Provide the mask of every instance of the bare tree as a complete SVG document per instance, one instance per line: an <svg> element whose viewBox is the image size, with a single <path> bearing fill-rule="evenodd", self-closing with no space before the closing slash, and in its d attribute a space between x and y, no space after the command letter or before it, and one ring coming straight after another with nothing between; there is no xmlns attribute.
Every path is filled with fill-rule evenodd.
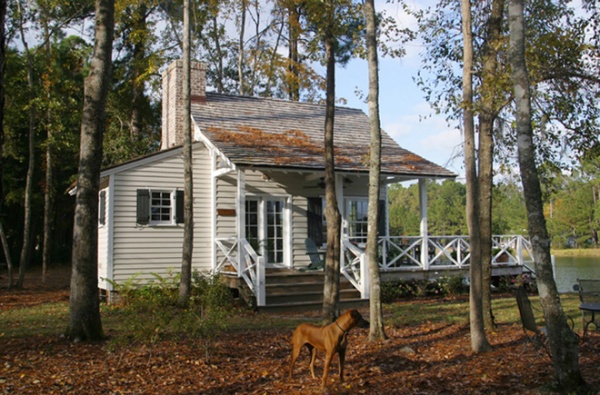
<svg viewBox="0 0 600 395"><path fill-rule="evenodd" d="M481 249L476 247L481 246L481 236L479 226L479 196L474 143L475 139L474 117L472 108L473 104L472 72L473 64L473 42L471 20L471 0L462 0L461 6L462 18L462 27L464 40L463 61L463 124L467 199L467 216L470 244L476 248L471 249L470 264L470 323L471 345L474 352L482 352L491 348L487 339L484 327L482 303L483 287L482 264Z"/></svg>
<svg viewBox="0 0 600 395"><path fill-rule="evenodd" d="M586 385L581 375L578 361L579 355L579 338L570 328L560 302L560 298L554 279L550 251L550 239L547 231L543 208L542 193L535 159L536 155L533 137L529 78L525 58L525 33L523 13L523 0L509 0L510 50L509 54L514 93L517 109L517 117L516 121L518 158L528 216L528 228L533 250L538 288L548 333L556 381L562 393L589 393L585 389Z"/></svg>
<svg viewBox="0 0 600 395"><path fill-rule="evenodd" d="M335 5L333 0L328 0L325 4L326 23L324 37L326 57L326 113L324 129L325 180L326 188L325 194L326 204L325 214L327 225L327 242L323 307L323 321L333 322L340 314L339 302L339 287L341 240L341 215L338 206L336 190L334 150L334 125L335 103L335 66L336 58L335 54L336 40L334 34L334 10Z"/></svg>
<svg viewBox="0 0 600 395"><path fill-rule="evenodd" d="M184 110L182 115L183 119L183 150L184 172L184 228L182 254L182 262L179 292L179 304L183 306L187 304L189 300L191 292L192 261L193 247L193 184L192 161L191 113L191 105L190 98L191 92L190 69L191 65L190 50L190 0L184 0L184 10L183 23L184 27L183 50L183 94Z"/></svg>
<svg viewBox="0 0 600 395"><path fill-rule="evenodd" d="M33 191L33 175L35 168L35 126L36 122L35 117L35 94L34 79L33 75L34 71L33 57L28 45L24 25L25 25L24 14L25 11L22 6L21 1L17 1L19 19L18 21L21 38L21 42L24 48L26 58L27 70L27 82L29 98L28 153L28 162L25 185L24 203L23 239L19 262L19 274L16 286L21 289L24 284L25 276L30 256L31 227L32 211L31 203Z"/></svg>
<svg viewBox="0 0 600 395"><path fill-rule="evenodd" d="M4 135L4 82L5 60L5 43L6 39L5 32L5 22L7 7L7 0L0 0L0 238L2 245L5 259L7 264L8 276L8 289L12 288L13 282L13 270L11 254L4 226L4 193L2 185L3 185L3 157Z"/></svg>
<svg viewBox="0 0 600 395"><path fill-rule="evenodd" d="M364 9L366 20L366 34L367 54L369 69L369 108L371 136L369 162L368 230L367 239L367 253L369 264L370 298L370 327L369 340L375 340L386 339L383 322L383 313L381 303L381 285L378 254L378 234L379 212L380 182L381 154L381 134L379 110L379 84L377 42L376 34L377 26L374 0L366 0Z"/></svg>
<svg viewBox="0 0 600 395"><path fill-rule="evenodd" d="M98 197L102 156L102 143L103 139L106 102L110 84L111 58L114 30L114 0L95 0L95 20L94 49L89 72L84 84L84 97L81 130L80 153L73 239L72 266L70 300L70 319L66 335L76 341L86 340L91 341L103 339L103 333L99 308L98 281L98 260L97 251L98 233L97 229L98 217Z"/></svg>

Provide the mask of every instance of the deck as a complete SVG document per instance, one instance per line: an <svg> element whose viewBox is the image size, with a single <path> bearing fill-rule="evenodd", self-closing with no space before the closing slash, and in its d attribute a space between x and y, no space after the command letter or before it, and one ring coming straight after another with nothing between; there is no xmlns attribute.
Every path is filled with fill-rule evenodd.
<svg viewBox="0 0 600 395"><path fill-rule="evenodd" d="M470 255L469 239L465 236L391 236L379 238L379 266L383 281L398 279L433 279L443 275L468 275ZM244 281L256 299L257 306L267 306L267 278L264 257L259 256L246 240L222 239L216 242L224 256L217 265L217 272L225 272L231 274L231 271L224 271L225 267L232 268L238 277ZM493 275L519 274L525 271L533 271L533 258L530 241L521 235L498 235L492 237L492 267ZM356 238L344 238L340 272L348 282L359 292L362 299L369 299L369 294L368 271L368 261L363 240Z"/></svg>

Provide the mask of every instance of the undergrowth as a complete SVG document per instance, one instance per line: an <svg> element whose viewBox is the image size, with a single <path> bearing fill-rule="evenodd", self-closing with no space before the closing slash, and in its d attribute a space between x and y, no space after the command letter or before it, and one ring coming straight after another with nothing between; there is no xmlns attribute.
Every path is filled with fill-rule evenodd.
<svg viewBox="0 0 600 395"><path fill-rule="evenodd" d="M178 307L178 295L180 275L169 273L166 277L154 273L152 281L140 286L137 278L133 277L121 284L112 283L119 296L118 302L108 307L113 314L118 314L121 322L122 334L113 337L110 341L110 347L114 349L125 345L140 344L151 345L166 339L175 339L190 338L203 347L208 359L213 340L227 328L228 319L234 314L234 304L230 290L215 276L208 276L194 271L192 281L192 289L189 302L186 307Z"/></svg>

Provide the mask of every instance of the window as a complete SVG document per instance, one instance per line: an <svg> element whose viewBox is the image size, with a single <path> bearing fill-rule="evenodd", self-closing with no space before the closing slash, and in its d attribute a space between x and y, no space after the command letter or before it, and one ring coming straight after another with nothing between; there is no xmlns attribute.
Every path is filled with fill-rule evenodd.
<svg viewBox="0 0 600 395"><path fill-rule="evenodd" d="M165 222L169 223L171 222L172 204L172 193L163 191L151 191L150 196L151 201L150 204L150 222L161 223Z"/></svg>
<svg viewBox="0 0 600 395"><path fill-rule="evenodd" d="M137 191L137 223L144 225L163 225L167 224L183 223L183 191L153 190L141 189Z"/></svg>
<svg viewBox="0 0 600 395"><path fill-rule="evenodd" d="M348 230L348 236L359 242L364 243L366 242L368 223L368 200L364 199L347 200Z"/></svg>
<svg viewBox="0 0 600 395"><path fill-rule="evenodd" d="M99 194L99 204L98 221L99 225L105 225L106 223L106 190L102 190Z"/></svg>

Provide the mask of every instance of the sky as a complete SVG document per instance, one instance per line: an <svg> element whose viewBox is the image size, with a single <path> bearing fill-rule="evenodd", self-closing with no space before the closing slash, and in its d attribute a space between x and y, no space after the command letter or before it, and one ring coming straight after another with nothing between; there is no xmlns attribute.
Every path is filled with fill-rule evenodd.
<svg viewBox="0 0 600 395"><path fill-rule="evenodd" d="M402 147L428 160L444 167L460 176L464 174L461 143L462 137L459 129L449 126L443 115L436 115L424 97L423 93L413 80L417 73L421 63L419 53L424 49L418 40L405 46L407 54L403 58L397 59L379 57L380 67L379 73L380 89L379 103L380 109L381 127L387 133ZM347 107L362 109L368 115L368 104L354 93L358 90L366 95L368 91L368 65L366 60L354 59L344 67L338 66L336 70L336 96L347 100ZM384 8L387 15L396 18L400 27L416 27L415 21L404 13L398 4L389 4L384 0L376 0L375 5L377 12ZM431 1L413 0L408 2L411 7L422 7L432 3Z"/></svg>

